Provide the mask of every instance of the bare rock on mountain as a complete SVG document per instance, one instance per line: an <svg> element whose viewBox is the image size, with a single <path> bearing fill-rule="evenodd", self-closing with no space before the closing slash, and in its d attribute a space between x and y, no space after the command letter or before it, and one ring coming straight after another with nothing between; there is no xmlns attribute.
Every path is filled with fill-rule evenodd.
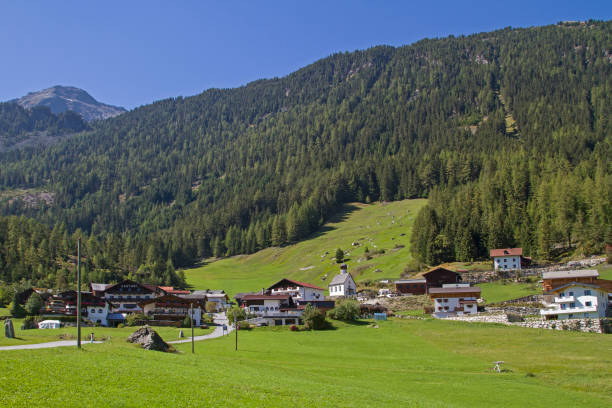
<svg viewBox="0 0 612 408"><path fill-rule="evenodd" d="M122 107L109 105L99 102L84 90L75 87L61 86L55 86L50 88L35 92L31 92L21 98L12 101L27 109L30 109L36 106L46 106L50 108L52 113L57 114L70 110L80 114L86 121L99 120L104 119L118 115L127 111Z"/></svg>

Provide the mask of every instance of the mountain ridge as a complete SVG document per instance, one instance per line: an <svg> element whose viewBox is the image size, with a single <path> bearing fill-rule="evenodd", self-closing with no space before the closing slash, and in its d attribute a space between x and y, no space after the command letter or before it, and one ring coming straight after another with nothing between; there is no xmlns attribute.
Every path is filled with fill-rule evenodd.
<svg viewBox="0 0 612 408"><path fill-rule="evenodd" d="M48 106L53 114L58 114L70 110L79 114L88 122L95 120L102 120L116 116L127 111L125 108L111 105L99 102L83 89L71 86L56 85L39 91L30 92L21 98L14 99L8 102L16 103L25 108L30 109L37 106Z"/></svg>

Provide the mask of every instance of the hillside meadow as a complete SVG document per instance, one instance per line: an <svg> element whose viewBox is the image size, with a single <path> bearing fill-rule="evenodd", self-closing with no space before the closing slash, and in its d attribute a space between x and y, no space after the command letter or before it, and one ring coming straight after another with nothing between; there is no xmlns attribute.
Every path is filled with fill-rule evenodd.
<svg viewBox="0 0 612 408"><path fill-rule="evenodd" d="M339 270L339 265L334 258L336 250L340 248L344 251L349 270L357 281L372 279L398 278L412 258L409 252L410 238L414 219L426 200L417 199L385 203L367 204L356 203L345 206L344 210L308 239L293 245L268 248L249 255L241 255L219 260L210 260L200 267L184 271L188 284L195 289L223 289L230 294L253 291L268 287L283 277L311 283L326 288L328 283ZM366 260L365 247L369 249L372 259ZM373 252L384 250L380 255Z"/></svg>
<svg viewBox="0 0 612 408"><path fill-rule="evenodd" d="M308 407L476 407L575 406L608 407L612 402L611 366L612 358L612 337L598 334L558 332L491 325L433 320L398 320L379 322L377 329L367 322L360 324L334 323L336 330L313 332L292 332L286 328L263 328L239 332L239 351L234 351L234 336L196 343L196 355L190 354L190 344L177 346L180 353L172 354L145 351L117 339L107 344L85 345L82 352L72 348L0 352L1 406L24 407L41 405L49 407L81 406L150 407L172 406L259 407L299 406ZM492 372L493 361L504 360L503 373Z"/></svg>

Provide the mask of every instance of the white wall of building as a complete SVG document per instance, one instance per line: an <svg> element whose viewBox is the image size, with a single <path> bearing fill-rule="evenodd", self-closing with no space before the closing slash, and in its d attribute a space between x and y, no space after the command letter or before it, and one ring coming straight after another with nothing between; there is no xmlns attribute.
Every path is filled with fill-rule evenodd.
<svg viewBox="0 0 612 408"><path fill-rule="evenodd" d="M521 270L521 256L502 256L493 258L494 266L495 270Z"/></svg>
<svg viewBox="0 0 612 408"><path fill-rule="evenodd" d="M342 284L333 285L329 285L329 296L332 297L348 296L352 296L356 295L356 285L353 280L349 278Z"/></svg>
<svg viewBox="0 0 612 408"><path fill-rule="evenodd" d="M94 323L99 323L103 326L108 326L107 316L110 311L106 301L104 307L100 306L88 306L87 309L88 315L87 319Z"/></svg>
<svg viewBox="0 0 612 408"><path fill-rule="evenodd" d="M554 297L554 302L545 304L545 308L539 310L542 317L557 315L559 320L569 319L590 318L598 318L605 317L608 299L607 292L594 288L585 287L576 285L565 288Z"/></svg>
<svg viewBox="0 0 612 408"><path fill-rule="evenodd" d="M450 314L462 315L475 314L477 313L477 307L476 303L471 303L471 301L476 301L476 298L472 297L466 297L462 298L454 297L448 297L444 298L440 297L441 298L434 298L434 315L437 317L445 317ZM464 303L461 301L468 301L469 303ZM462 308L464 310L456 310Z"/></svg>

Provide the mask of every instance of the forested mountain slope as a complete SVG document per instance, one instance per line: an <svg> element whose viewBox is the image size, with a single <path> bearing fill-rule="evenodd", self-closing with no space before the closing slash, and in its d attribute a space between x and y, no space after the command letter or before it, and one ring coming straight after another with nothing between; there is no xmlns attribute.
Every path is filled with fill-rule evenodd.
<svg viewBox="0 0 612 408"><path fill-rule="evenodd" d="M593 251L602 245L611 224L612 90L612 22L592 22L523 29L508 29L475 35L422 41L401 48L377 47L363 51L332 55L283 78L257 81L236 89L212 89L194 97L163 100L93 125L95 129L43 151L15 151L1 155L0 189L43 188L56 193L53 204L36 207L14 200L1 203L1 213L32 216L47 224L64 223L67 231L79 229L121 249L126 265L133 269L150 265L187 266L200 257L254 252L264 247L298 241L313 231L344 202L387 200L430 196L430 201L416 222L414 254L428 263L485 256L489 246L519 245L545 255L557 241L580 241Z"/></svg>
<svg viewBox="0 0 612 408"><path fill-rule="evenodd" d="M48 107L42 106L26 109L15 103L0 103L0 152L13 149L54 143L60 140L61 136L89 129L87 124L76 112L68 111L54 115Z"/></svg>

